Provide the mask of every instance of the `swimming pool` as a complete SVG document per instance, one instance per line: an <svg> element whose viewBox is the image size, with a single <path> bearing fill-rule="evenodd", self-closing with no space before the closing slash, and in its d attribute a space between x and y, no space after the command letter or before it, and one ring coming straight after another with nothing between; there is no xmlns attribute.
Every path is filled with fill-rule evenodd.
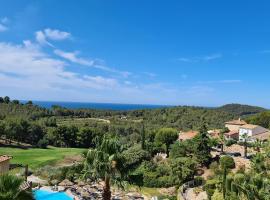
<svg viewBox="0 0 270 200"><path fill-rule="evenodd" d="M44 190L35 190L34 192L34 196L36 200L73 200L72 198L68 196L65 192L52 192Z"/></svg>

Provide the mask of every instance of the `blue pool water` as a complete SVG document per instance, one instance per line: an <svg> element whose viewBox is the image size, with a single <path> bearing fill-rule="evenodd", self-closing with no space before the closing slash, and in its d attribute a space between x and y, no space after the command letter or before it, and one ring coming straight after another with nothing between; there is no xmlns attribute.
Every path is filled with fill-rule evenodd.
<svg viewBox="0 0 270 200"><path fill-rule="evenodd" d="M44 190L35 190L34 192L34 196L36 200L74 200L66 194L67 193L61 192L51 192Z"/></svg>

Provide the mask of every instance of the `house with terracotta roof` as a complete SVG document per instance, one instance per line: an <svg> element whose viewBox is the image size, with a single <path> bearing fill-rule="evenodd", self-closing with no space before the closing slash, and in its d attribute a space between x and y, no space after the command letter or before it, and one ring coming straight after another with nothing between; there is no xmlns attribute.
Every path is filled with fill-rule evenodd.
<svg viewBox="0 0 270 200"><path fill-rule="evenodd" d="M10 167L10 161L12 158L11 156L3 155L1 156L0 157L0 174L2 174L8 172Z"/></svg>
<svg viewBox="0 0 270 200"><path fill-rule="evenodd" d="M222 132L218 129L213 129L215 130L209 130L208 132L210 136L210 137L215 138L219 138L221 133Z"/></svg>
<svg viewBox="0 0 270 200"><path fill-rule="evenodd" d="M267 129L258 125L248 124L244 125L239 128L239 140L242 141L244 140L245 135L247 135L248 140L251 141L251 142L256 140L257 139L264 141L269 139L270 137L270 130Z"/></svg>
<svg viewBox="0 0 270 200"><path fill-rule="evenodd" d="M226 127L231 131L238 131L240 127L247 124L244 120L242 120L239 118L238 120L234 120L226 122L225 123L225 127Z"/></svg>
<svg viewBox="0 0 270 200"><path fill-rule="evenodd" d="M230 139L237 140L239 139L239 131L237 130L232 130L227 133L224 133L225 139L230 140Z"/></svg>
<svg viewBox="0 0 270 200"><path fill-rule="evenodd" d="M194 137L198 135L199 132L197 131L190 130L192 131L184 132L180 131L178 139L180 141L184 141L189 139L193 139Z"/></svg>

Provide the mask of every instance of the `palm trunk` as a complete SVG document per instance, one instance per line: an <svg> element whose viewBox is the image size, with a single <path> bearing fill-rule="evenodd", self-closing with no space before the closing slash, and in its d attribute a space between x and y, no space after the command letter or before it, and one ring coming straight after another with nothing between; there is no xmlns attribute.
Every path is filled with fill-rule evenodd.
<svg viewBox="0 0 270 200"><path fill-rule="evenodd" d="M102 197L103 195L103 200L111 200L111 196L110 185L110 178L107 174L105 177L105 184L103 188L103 192Z"/></svg>
<svg viewBox="0 0 270 200"><path fill-rule="evenodd" d="M225 200L226 196L226 183L227 171L225 167L224 167L223 171L224 169L223 174L222 189L223 197Z"/></svg>
<svg viewBox="0 0 270 200"><path fill-rule="evenodd" d="M244 157L247 158L247 141L245 139L244 148Z"/></svg>
<svg viewBox="0 0 270 200"><path fill-rule="evenodd" d="M224 150L224 144L222 142L221 147L221 154L223 154Z"/></svg>

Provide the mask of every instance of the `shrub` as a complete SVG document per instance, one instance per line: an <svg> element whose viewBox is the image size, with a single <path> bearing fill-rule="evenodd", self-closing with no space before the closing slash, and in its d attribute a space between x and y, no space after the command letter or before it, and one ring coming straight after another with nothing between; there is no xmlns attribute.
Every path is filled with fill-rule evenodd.
<svg viewBox="0 0 270 200"><path fill-rule="evenodd" d="M237 141L233 139L228 139L225 144L226 146L230 146L237 143Z"/></svg>
<svg viewBox="0 0 270 200"><path fill-rule="evenodd" d="M214 193L217 188L216 187L218 183L219 185L220 181L216 179L210 179L212 180L207 180L205 186L204 184L203 188L206 192L209 198L210 197L211 197Z"/></svg>
<svg viewBox="0 0 270 200"><path fill-rule="evenodd" d="M39 148L43 148L43 149L47 148L47 147L49 143L49 142L46 138L42 138L44 139L39 140L37 144L37 145Z"/></svg>
<svg viewBox="0 0 270 200"><path fill-rule="evenodd" d="M231 169L235 168L235 163L233 158L229 156L222 156L220 159L220 164L223 169Z"/></svg>
<svg viewBox="0 0 270 200"><path fill-rule="evenodd" d="M199 176L198 176L194 178L195 185L198 186L203 185L205 182L204 178Z"/></svg>

